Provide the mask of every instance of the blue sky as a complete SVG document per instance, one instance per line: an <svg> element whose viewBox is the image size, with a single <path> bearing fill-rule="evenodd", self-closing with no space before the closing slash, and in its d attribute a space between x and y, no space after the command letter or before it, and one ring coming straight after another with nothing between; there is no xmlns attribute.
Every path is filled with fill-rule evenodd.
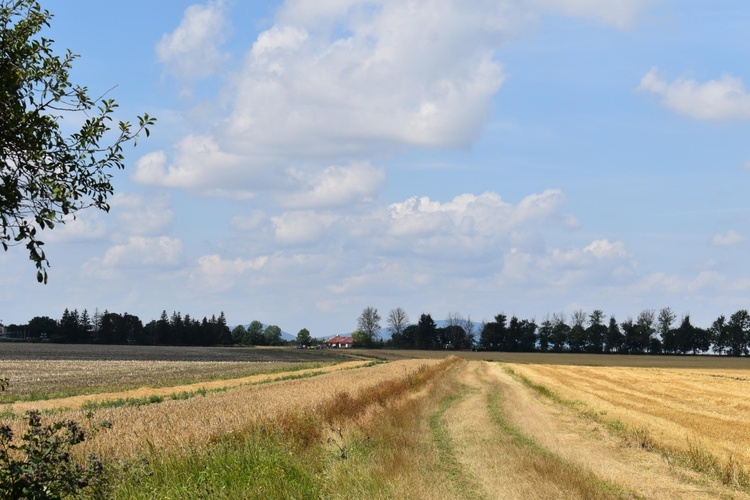
<svg viewBox="0 0 750 500"><path fill-rule="evenodd" d="M48 36L80 55L72 77L97 95L106 91L121 104L118 118L131 120L144 111L159 118L152 137L127 150L128 168L116 174L111 213L89 212L46 235L51 268L49 285L36 285L33 266L19 247L0 255L0 319L8 324L45 314L59 319L65 308L136 313L145 322L176 310L198 317L224 311L231 325L259 319L293 333L306 326L315 337L351 331L362 308L374 305L383 315L401 306L415 322L423 311L438 319L457 312L479 322L501 312L539 320L552 313L599 309L621 321L646 309L669 307L706 327L719 315L750 307L749 204L745 193L750 177L750 104L747 23L750 6L741 1L583 0L448 1L348 0L265 2L218 1L112 2L73 0L48 5L55 15Z"/></svg>

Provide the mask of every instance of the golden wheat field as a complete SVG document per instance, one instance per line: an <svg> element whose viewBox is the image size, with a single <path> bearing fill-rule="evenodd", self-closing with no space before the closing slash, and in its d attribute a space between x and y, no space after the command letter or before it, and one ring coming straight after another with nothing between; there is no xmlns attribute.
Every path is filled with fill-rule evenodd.
<svg viewBox="0 0 750 500"><path fill-rule="evenodd" d="M733 460L750 467L750 369L690 369L592 366L509 364L512 369L535 383L548 387L567 400L584 403L591 411L598 412L604 419L617 419L629 427L645 429L655 443L677 450L687 451L698 446L724 460Z"/></svg>
<svg viewBox="0 0 750 500"><path fill-rule="evenodd" d="M339 392L356 392L413 371L424 365L435 364L436 360L405 360L356 370L366 361L352 361L310 371L323 373L313 377L258 384L265 379L279 378L286 375L304 376L306 371L278 372L273 374L155 389L146 387L135 390L11 404L2 406L17 413L33 408L40 408L55 412L55 418L87 421L89 411L80 409L81 404L86 401L176 393L208 388L209 392L202 396L176 400L166 400L158 404L103 408L95 412L95 420L105 419L113 423L113 427L91 439L79 451L83 453L94 452L102 456L133 457L152 449L167 453L206 444L225 434L242 430L264 422L271 422L286 414L304 411ZM17 419L11 421L11 427L20 428L22 422ZM140 368L147 370L151 362L133 362L145 364ZM228 390L213 392L222 387Z"/></svg>

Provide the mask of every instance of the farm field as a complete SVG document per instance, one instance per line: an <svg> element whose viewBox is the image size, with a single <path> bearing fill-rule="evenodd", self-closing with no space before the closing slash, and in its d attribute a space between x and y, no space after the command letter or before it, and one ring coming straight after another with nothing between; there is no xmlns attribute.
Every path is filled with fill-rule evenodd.
<svg viewBox="0 0 750 500"><path fill-rule="evenodd" d="M122 498L749 498L747 475L750 463L747 421L749 371L744 360L707 357L662 358L606 356L488 353L459 353L461 357L449 357L442 352L398 351L352 351L337 354L339 363L321 361L266 363L242 362L173 361L182 373L175 377L157 361L122 360L99 365L98 374L121 373L124 366L162 380L133 389L115 382L120 391L86 395L85 385L75 397L1 404L2 420L20 435L25 424L21 412L34 406L46 409L45 421L71 419L88 424L102 420L113 423L74 448L77 458L94 453L105 461L111 480L108 496ZM70 371L88 374L82 367L98 361L54 361ZM190 363L202 379L187 381ZM279 359L301 353L279 350ZM26 361L30 371L45 366ZM1 361L0 370L6 371L10 362ZM229 365L226 373L212 365Z"/></svg>

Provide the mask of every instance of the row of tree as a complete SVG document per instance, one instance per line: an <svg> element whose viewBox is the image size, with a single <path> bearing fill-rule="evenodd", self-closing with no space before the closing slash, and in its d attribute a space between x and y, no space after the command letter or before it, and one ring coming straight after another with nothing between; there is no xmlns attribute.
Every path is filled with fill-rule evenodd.
<svg viewBox="0 0 750 500"><path fill-rule="evenodd" d="M719 316L708 329L693 325L688 314L679 320L669 306L657 312L650 309L644 310L634 319L630 317L619 323L613 315L607 318L601 309L588 314L581 310L575 311L568 320L564 313L556 313L537 324L534 319L520 319L514 315L509 318L504 314L497 314L492 321L482 322L480 326L456 313L450 314L439 328L430 314L422 314L416 324L410 324L408 316L401 308L392 309L386 320L391 339L385 341L378 339L381 318L376 308L367 307L358 318L358 329L353 335L356 344L364 347L378 345L410 349L472 349L515 352L574 352L640 354L696 354L710 352L735 356L750 354L750 314L743 308L729 317Z"/></svg>
<svg viewBox="0 0 750 500"><path fill-rule="evenodd" d="M175 312L169 317L164 310L158 320L153 320L144 325L137 316L126 313L122 314L105 311L101 314L97 309L92 316L85 309L81 312L66 309L59 321L45 316L32 318L26 325L9 325L6 329L7 335L34 340L46 340L63 343L78 343L203 346L232 344L233 340L223 312L218 316L205 317L200 321L187 314L183 315L179 312Z"/></svg>
<svg viewBox="0 0 750 500"><path fill-rule="evenodd" d="M286 343L282 337L282 331L280 327L276 325L271 325L264 327L262 322L255 320L246 327L243 325L238 325L231 332L233 344L242 345L271 346L285 345Z"/></svg>

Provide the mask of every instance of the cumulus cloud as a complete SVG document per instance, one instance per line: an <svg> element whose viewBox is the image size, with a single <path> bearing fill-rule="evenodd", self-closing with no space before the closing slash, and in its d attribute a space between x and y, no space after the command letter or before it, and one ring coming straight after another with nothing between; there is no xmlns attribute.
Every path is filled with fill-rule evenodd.
<svg viewBox="0 0 750 500"><path fill-rule="evenodd" d="M355 199L368 199L382 183L378 169L361 167L378 158L391 156L407 150L429 148L467 148L479 138L493 107L493 98L505 81L503 66L496 56L500 48L551 12L596 19L619 27L629 25L652 0L616 0L605 5L592 0L458 1L341 0L318 2L288 0L277 9L273 26L259 34L221 91L223 106L211 121L215 124L206 132L187 136L171 151L149 153L138 162L134 180L146 184L195 190L215 195L247 198L269 190L285 207L306 208L346 204ZM194 78L215 70L226 58L218 51L227 21L227 9L222 1L188 7L181 25L158 44L157 54L173 74ZM359 183L360 176L367 176L369 184Z"/></svg>
<svg viewBox="0 0 750 500"><path fill-rule="evenodd" d="M248 259L237 258L232 260L223 258L219 255L213 254L200 257L197 262L198 266L198 274L193 276L194 284L205 286L214 291L222 291L230 288L242 274L248 271L258 270L264 267L268 260L268 256L260 256L254 259Z"/></svg>
<svg viewBox="0 0 750 500"><path fill-rule="evenodd" d="M713 236L711 240L711 244L715 246L732 246L744 242L747 238L734 230L730 230L725 233L718 233Z"/></svg>
<svg viewBox="0 0 750 500"><path fill-rule="evenodd" d="M171 224L174 218L174 211L170 208L171 201L168 195L162 194L151 196L118 193L113 196L111 201L112 213L117 217L120 228L133 235L142 235L151 236L162 234Z"/></svg>
<svg viewBox="0 0 750 500"><path fill-rule="evenodd" d="M415 197L389 206L383 243L395 248L410 248L414 251L429 253L455 252L480 254L497 250L499 246L511 243L522 244L529 235L529 231L539 230L548 225L570 227L574 220L558 211L565 197L561 191L550 189L540 193L527 196L516 206L504 201L498 194L490 192L481 195L463 194L446 203L434 201L427 197Z"/></svg>
<svg viewBox="0 0 750 500"><path fill-rule="evenodd" d="M542 253L530 253L514 248L506 255L501 275L501 280L508 283L529 285L570 286L585 284L602 284L621 283L633 276L636 263L621 241L596 240L582 248L551 248Z"/></svg>
<svg viewBox="0 0 750 500"><path fill-rule="evenodd" d="M724 75L718 80L711 80L702 84L692 79L680 78L670 83L660 74L657 68L652 68L641 80L638 90L653 93L660 97L662 105L671 110L700 120L725 120L750 119L750 93L747 92L741 79L728 75Z"/></svg>
<svg viewBox="0 0 750 500"><path fill-rule="evenodd" d="M340 207L363 201L372 201L374 197L382 188L385 183L385 174L383 170L374 167L368 163L355 163L345 167L337 166L326 167L323 171L311 173L301 171L292 173L306 189L300 192L293 193L283 196L281 205L291 208L321 208Z"/></svg>
<svg viewBox="0 0 750 500"><path fill-rule="evenodd" d="M126 243L113 246L108 249L102 261L103 266L117 268L140 267L170 267L178 264L182 253L182 245L181 240L164 236L151 238L140 236L129 237Z"/></svg>
<svg viewBox="0 0 750 500"><path fill-rule="evenodd" d="M228 59L228 55L220 51L219 47L225 40L228 27L224 3L222 0L210 1L207 5L193 5L187 8L179 25L173 32L164 35L156 46L156 53L159 61L164 65L167 72L181 79L193 80L210 76L224 65Z"/></svg>
<svg viewBox="0 0 750 500"><path fill-rule="evenodd" d="M271 219L274 226L276 239L279 243L287 245L295 245L316 242L322 237L322 233L334 224L338 217L331 214L322 214L311 211L290 211Z"/></svg>

